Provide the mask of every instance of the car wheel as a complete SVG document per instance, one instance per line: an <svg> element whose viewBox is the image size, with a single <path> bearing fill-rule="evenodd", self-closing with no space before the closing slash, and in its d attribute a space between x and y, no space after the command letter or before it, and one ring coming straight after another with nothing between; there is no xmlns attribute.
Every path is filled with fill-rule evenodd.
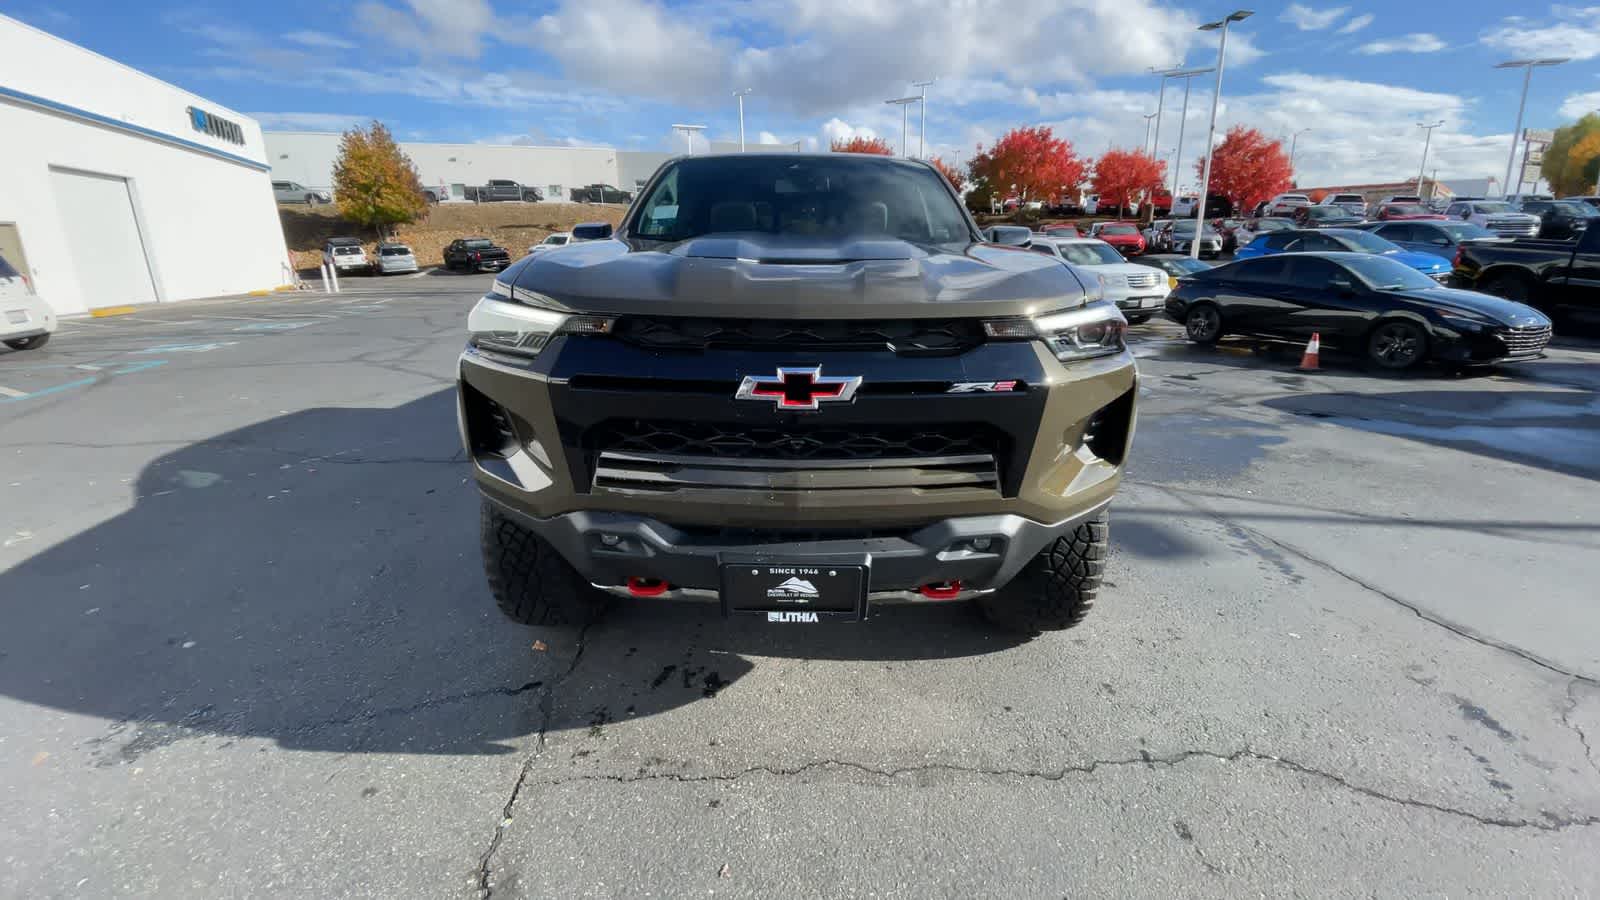
<svg viewBox="0 0 1600 900"><path fill-rule="evenodd" d="M1216 343L1223 334L1221 313L1214 304L1202 303L1190 308L1185 319L1185 332L1189 340L1201 345L1210 345Z"/></svg>
<svg viewBox="0 0 1600 900"><path fill-rule="evenodd" d="M1524 303L1529 302L1531 292L1527 282L1524 278L1513 275L1500 275L1492 278L1480 288L1483 292L1512 301Z"/></svg>
<svg viewBox="0 0 1600 900"><path fill-rule="evenodd" d="M314 207L318 205L320 201L316 196L317 195L309 194L305 198L306 205Z"/></svg>
<svg viewBox="0 0 1600 900"><path fill-rule="evenodd" d="M1010 583L979 600L980 609L990 621L1008 630L1028 633L1069 628L1083 620L1092 607L1102 580L1108 543L1107 513L1103 513L1077 526L1071 533L1058 538L1027 564Z"/></svg>
<svg viewBox="0 0 1600 900"><path fill-rule="evenodd" d="M1382 368L1397 371L1409 368L1425 358L1427 347L1427 337L1423 329L1414 323L1402 320L1390 320L1379 324L1372 332L1368 341L1368 357Z"/></svg>
<svg viewBox="0 0 1600 900"><path fill-rule="evenodd" d="M4 344L13 350L19 351L36 349L46 344L50 338L50 333L45 333L24 338L4 340Z"/></svg>
<svg viewBox="0 0 1600 900"><path fill-rule="evenodd" d="M481 545L488 583L497 605L506 616L521 624L552 626L582 626L597 620L605 612L607 597L587 582L549 543L498 510L487 501L483 501L481 511Z"/></svg>

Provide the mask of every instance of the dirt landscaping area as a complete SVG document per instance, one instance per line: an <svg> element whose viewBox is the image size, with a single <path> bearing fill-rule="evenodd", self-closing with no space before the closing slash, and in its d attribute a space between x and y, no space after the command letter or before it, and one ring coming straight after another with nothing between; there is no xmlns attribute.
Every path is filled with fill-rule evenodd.
<svg viewBox="0 0 1600 900"><path fill-rule="evenodd" d="M509 250L514 260L524 255L529 247L553 232L569 230L578 223L603 221L618 224L626 207L618 204L527 203L500 203L480 204L449 203L432 206L424 220L395 228L391 239L411 246L420 266L442 265L442 249L455 239L476 236L488 237ZM378 242L374 232L342 219L334 206L314 207L284 205L279 207L286 240L294 266L301 271L318 269L323 245L330 236L352 236L363 238L370 256Z"/></svg>

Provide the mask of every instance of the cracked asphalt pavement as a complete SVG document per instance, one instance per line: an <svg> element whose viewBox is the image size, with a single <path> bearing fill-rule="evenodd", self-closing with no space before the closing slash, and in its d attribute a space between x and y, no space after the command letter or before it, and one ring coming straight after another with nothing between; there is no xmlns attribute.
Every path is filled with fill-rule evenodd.
<svg viewBox="0 0 1600 900"><path fill-rule="evenodd" d="M1298 347L1186 347L1170 324L1135 327L1143 403L1129 481L1113 511L1109 588L1082 627L1029 640L993 631L965 606L893 607L856 626L775 627L698 607L623 603L585 633L514 626L493 610L478 561L476 498L456 441L451 377L466 311L489 279L446 275L349 281L346 294L185 303L119 318L69 322L44 350L0 356L0 896L570 897L641 896L1588 896L1600 885L1600 340L1563 339L1547 360L1464 377L1378 375L1328 353L1321 373L1297 374Z"/></svg>

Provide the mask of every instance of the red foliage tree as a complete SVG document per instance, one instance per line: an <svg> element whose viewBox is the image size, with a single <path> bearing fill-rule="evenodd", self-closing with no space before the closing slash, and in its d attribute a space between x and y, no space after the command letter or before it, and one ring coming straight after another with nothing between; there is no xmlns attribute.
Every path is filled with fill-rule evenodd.
<svg viewBox="0 0 1600 900"><path fill-rule="evenodd" d="M1256 129L1236 126L1228 131L1224 140L1214 150L1208 195L1227 197L1237 211L1247 211L1259 203L1291 188L1293 184L1291 166L1280 140L1270 140ZM1196 165L1197 178L1203 177L1204 163L1203 157Z"/></svg>
<svg viewBox="0 0 1600 900"><path fill-rule="evenodd" d="M834 139L831 143L830 147L833 152L864 153L891 156L895 155L893 150L884 139L875 137L870 138L858 135L847 139Z"/></svg>
<svg viewBox="0 0 1600 900"><path fill-rule="evenodd" d="M1092 184L1094 191L1100 195L1100 206L1116 205L1119 209L1128 207L1158 190L1164 178L1165 164L1140 151L1112 149L1106 152L1095 164Z"/></svg>
<svg viewBox="0 0 1600 900"><path fill-rule="evenodd" d="M949 180L957 192L963 191L966 179L962 174L952 166L946 163L939 157L933 157L927 161Z"/></svg>
<svg viewBox="0 0 1600 900"><path fill-rule="evenodd" d="M1013 129L1004 135L986 152L980 145L969 169L973 178L989 186L998 197L1006 198L1015 197L1023 202L1035 199L1047 199L1076 191L1083 182L1086 169L1084 163L1076 156L1070 141L1055 137L1048 126Z"/></svg>

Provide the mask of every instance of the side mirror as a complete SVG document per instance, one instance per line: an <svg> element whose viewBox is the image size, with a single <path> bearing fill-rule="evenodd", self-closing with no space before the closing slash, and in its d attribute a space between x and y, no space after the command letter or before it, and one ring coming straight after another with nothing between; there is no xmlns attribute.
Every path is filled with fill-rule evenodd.
<svg viewBox="0 0 1600 900"><path fill-rule="evenodd" d="M985 233L988 242L1007 246L1026 247L1031 243L1032 233L1030 229L1024 226L1012 226L1000 225L989 228Z"/></svg>
<svg viewBox="0 0 1600 900"><path fill-rule="evenodd" d="M613 233L613 226L605 221L595 223L583 223L575 225L572 229L572 233L575 240L599 240L611 237Z"/></svg>

